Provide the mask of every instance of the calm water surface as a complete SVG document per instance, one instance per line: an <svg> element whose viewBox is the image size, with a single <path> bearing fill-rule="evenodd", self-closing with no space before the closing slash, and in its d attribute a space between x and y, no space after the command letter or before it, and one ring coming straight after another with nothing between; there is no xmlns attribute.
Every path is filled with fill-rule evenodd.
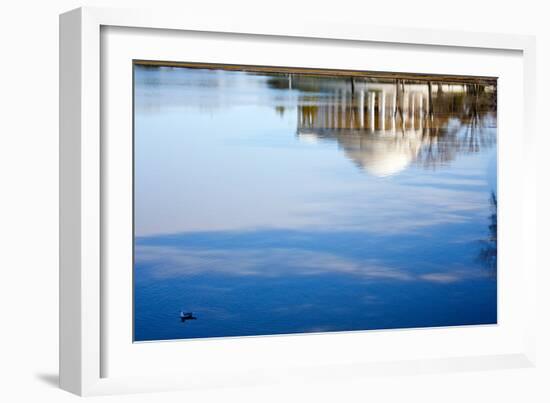
<svg viewBox="0 0 550 403"><path fill-rule="evenodd" d="M496 323L496 96L494 87L453 85L432 82L431 103L427 83L421 83L295 75L274 75L218 70L135 66L135 203L134 332L136 341L173 339ZM180 311L191 312L198 319L181 322Z"/></svg>

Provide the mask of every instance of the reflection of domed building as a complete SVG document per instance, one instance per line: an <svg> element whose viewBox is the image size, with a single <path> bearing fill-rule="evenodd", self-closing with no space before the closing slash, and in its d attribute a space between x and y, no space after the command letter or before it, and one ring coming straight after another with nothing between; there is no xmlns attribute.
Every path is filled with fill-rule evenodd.
<svg viewBox="0 0 550 403"><path fill-rule="evenodd" d="M312 138L329 139L335 139L343 150L348 158L353 161L356 165L371 174L375 176L383 177L392 175L401 171L411 164L416 158L422 145L422 138L416 133L412 132L405 135L380 131L372 133L357 130L353 131L348 130L340 131L333 130L329 131L322 130L315 133L305 131L299 132L299 136L306 141L311 141Z"/></svg>
<svg viewBox="0 0 550 403"><path fill-rule="evenodd" d="M419 90L409 93L411 107L417 106L407 117L410 128L397 127L395 114L396 100L394 86L388 86L387 91L379 84L370 91L359 90L352 95L341 92L310 105L302 105L298 107L298 134L301 139L311 142L315 139L331 139L336 140L347 156L358 166L373 175L382 177L396 174L404 169L415 160L422 145L420 116L425 113L423 106L426 96L425 91Z"/></svg>
<svg viewBox="0 0 550 403"><path fill-rule="evenodd" d="M416 136L387 135L379 132L380 133L349 135L338 138L338 142L349 158L372 175L383 177L395 174L406 168L411 162L415 160L421 146L421 140Z"/></svg>
<svg viewBox="0 0 550 403"><path fill-rule="evenodd" d="M441 111L436 114L427 109L431 102L426 85L408 85L406 90L398 91L396 85L379 84L357 89L353 92L339 90L318 98L305 100L298 106L297 133L300 139L310 142L326 139L336 140L349 159L372 175L383 177L398 173L415 161L430 167L454 159L457 153L466 152L475 152L485 145L491 145L495 140L484 138L482 126L492 119L487 114L480 120L477 97L473 103L471 99L464 99L465 95L461 86L450 86L444 94L438 96L438 107ZM454 97L461 97L459 103ZM460 105L460 109L456 111L456 105Z"/></svg>

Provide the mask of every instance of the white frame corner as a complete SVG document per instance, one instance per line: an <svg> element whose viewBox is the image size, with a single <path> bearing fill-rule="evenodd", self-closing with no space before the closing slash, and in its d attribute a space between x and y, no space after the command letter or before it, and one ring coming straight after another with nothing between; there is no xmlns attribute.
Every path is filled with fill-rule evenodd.
<svg viewBox="0 0 550 403"><path fill-rule="evenodd" d="M523 52L525 104L524 109L524 144L525 174L535 179L536 130L535 125L535 38L530 36L376 27L336 24L332 25L309 23L283 28L274 23L251 21L246 25L229 21L215 21L176 13L96 8L80 8L60 15L60 330L60 387L78 395L106 394L133 391L148 391L179 388L181 381L171 378L161 382L134 381L126 379L101 379L101 345L100 326L102 313L100 276L101 272L100 194L101 190L100 97L100 27L111 26L185 30L382 42L490 49L514 50ZM530 248L524 263L528 278L526 291L530 315L524 354L505 358L496 364L480 358L475 368L491 367L495 365L514 366L529 366L535 363L536 288L537 268L535 242L525 242L524 248ZM525 180L524 192L524 228L536 228L536 179ZM399 363L393 367L357 366L358 372L366 374L375 371L391 373L423 370L420 363ZM434 370L467 370L472 364L461 359L433 362ZM325 370L318 370L311 377L326 375Z"/></svg>

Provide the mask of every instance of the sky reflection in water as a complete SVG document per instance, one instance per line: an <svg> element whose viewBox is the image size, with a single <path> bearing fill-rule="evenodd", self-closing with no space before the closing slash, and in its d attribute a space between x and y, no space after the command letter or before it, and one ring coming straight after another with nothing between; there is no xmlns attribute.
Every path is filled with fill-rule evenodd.
<svg viewBox="0 0 550 403"><path fill-rule="evenodd" d="M398 84L373 80L323 77L255 74L217 70L135 66L135 341L149 340L496 323L496 209L496 109L493 92L483 87L470 88L433 84L433 114L429 113L428 85L424 83ZM195 313L196 321L179 322L179 309Z"/></svg>

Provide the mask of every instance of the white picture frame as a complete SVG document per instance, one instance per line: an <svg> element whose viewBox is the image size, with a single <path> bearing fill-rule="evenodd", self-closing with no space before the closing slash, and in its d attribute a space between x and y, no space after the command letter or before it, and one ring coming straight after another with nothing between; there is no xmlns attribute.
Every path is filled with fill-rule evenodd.
<svg viewBox="0 0 550 403"><path fill-rule="evenodd" d="M61 15L60 25L60 384L62 388L80 395L91 395L231 385L248 385L266 382L365 376L372 374L400 374L533 366L535 362L536 288L537 265L533 239L536 230L534 161L535 44L533 36L487 34L315 23L281 27L278 23L215 21L193 16L146 10L123 10L96 8L81 8ZM127 367L111 372L105 364L121 347L112 341L105 327L110 326L110 333L120 333L108 318L111 307L105 282L109 278L104 229L111 218L102 211L108 202L106 179L114 165L107 164L106 145L111 146L101 135L109 131L108 110L104 109L113 80L105 80L102 74L112 74L125 61L119 60L106 70L102 57L109 57L102 34L111 27L121 30L144 29L168 32L218 33L217 39L236 34L256 38L281 38L282 43L288 39L307 47L310 40L339 40L329 45L375 43L379 46L394 45L453 50L467 49L479 55L493 51L514 52L522 68L516 90L522 98L521 119L512 120L522 134L514 145L522 152L517 158L513 184L521 187L521 191L515 190L513 208L498 211L507 216L521 214L511 223L521 244L513 257L521 267L521 282L515 282L515 297L524 300L516 315L522 317L522 324L514 324L513 333L522 337L497 350L489 351L482 340L501 330L450 329L448 335L417 330L402 333L376 332L318 336L312 335L212 340L193 346L205 354L212 350L223 356L224 351L231 349L248 358L224 366L210 360L207 366L193 365L194 356L183 364L176 359L169 363L169 356L182 348L176 343L167 343L144 352L136 351L134 357L118 354L118 360L144 367L162 364L170 369L154 377L145 371L130 374ZM359 354L355 360L319 359L316 352L339 343L359 343L367 337L392 340L385 343L401 343L408 338L435 341L447 337L468 339L468 351L448 351L444 348L409 357L397 349L393 357L366 360ZM290 347L294 351L306 351L294 360L276 360L277 352ZM134 54L122 52L120 39L109 42L109 46L119 46L118 57L130 60ZM178 40L176 33L169 38L152 40L165 41L165 49ZM259 353L268 348L275 352L270 356ZM143 41L152 31L141 31ZM119 87L117 94L127 91L128 87ZM235 360L236 356L226 355L225 361ZM517 68L512 77L518 81ZM158 357L154 364L150 356ZM125 31L122 36L135 34Z"/></svg>

